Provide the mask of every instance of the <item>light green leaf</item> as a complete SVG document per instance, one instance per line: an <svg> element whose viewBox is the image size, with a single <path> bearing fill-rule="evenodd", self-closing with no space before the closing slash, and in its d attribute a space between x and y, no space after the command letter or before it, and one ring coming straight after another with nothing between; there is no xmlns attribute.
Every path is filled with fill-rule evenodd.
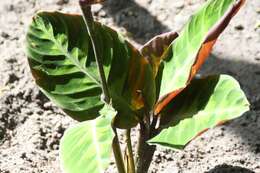
<svg viewBox="0 0 260 173"><path fill-rule="evenodd" d="M104 173L104 171L107 167L109 165L112 147L112 142L114 135L114 133L111 127L111 122L114 117L116 113L111 106L105 105L103 109L100 112L101 116L93 120L82 122L73 127L72 127L65 131L65 133L61 140L60 149L60 159L62 168L65 173Z"/></svg>
<svg viewBox="0 0 260 173"><path fill-rule="evenodd" d="M246 0L208 0L202 8L197 12L193 15L187 24L179 35L170 46L164 54L163 61L161 64L161 68L158 73L161 78L160 92L159 95L160 100L155 112L159 113L167 103L177 95L181 89L185 88L189 82L195 75L210 53L218 37L226 27L232 18L236 13L244 2Z"/></svg>
<svg viewBox="0 0 260 173"><path fill-rule="evenodd" d="M34 17L27 34L27 53L32 73L42 92L69 115L78 120L83 121L95 118L104 104L101 98L101 84L94 56L90 39L82 16L78 15L73 15L56 12L40 12ZM154 83L152 79L152 70L147 60L117 32L106 26L96 22L95 25L95 33L106 78L108 85L109 92L112 98L113 107L119 112L116 118L116 124L118 127L127 128L134 126L138 121L135 111L143 108L145 101L149 103L150 107L154 105L155 95Z"/></svg>
<svg viewBox="0 0 260 173"><path fill-rule="evenodd" d="M249 110L249 104L237 81L233 78L227 75L221 75L219 76L211 76L201 79L194 79L182 93L169 103L165 109L161 114L161 128L164 127L160 134L149 140L149 144L157 144L174 148L181 148L202 132L226 121L239 117L245 112Z"/></svg>

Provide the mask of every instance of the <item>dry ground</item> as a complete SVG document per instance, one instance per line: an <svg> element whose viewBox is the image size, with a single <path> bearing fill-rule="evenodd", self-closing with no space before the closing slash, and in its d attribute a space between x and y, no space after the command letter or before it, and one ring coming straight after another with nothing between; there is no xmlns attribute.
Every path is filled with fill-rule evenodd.
<svg viewBox="0 0 260 173"><path fill-rule="evenodd" d="M24 40L27 27L33 14L39 10L60 10L66 12L79 12L76 0L0 0L0 7L0 173L60 173L58 158L58 148L59 140L67 127L75 122L68 117L50 103L37 89L30 75L24 51ZM151 168L151 172L185 173L201 173L205 172L212 173L260 173L260 42L260 29L256 27L260 20L260 0L248 0L247 3L231 23L219 40L211 56L202 69L201 74L220 73L230 74L239 80L249 99L252 104L251 110L242 117L227 124L216 128L196 139L183 151L174 152L160 148L155 154ZM130 3L116 4L112 6L95 6L95 15L99 17L101 21L123 32L137 46L143 43L156 34L171 30L179 30L187 20L191 13L200 6L203 0L137 0ZM112 164L108 172L114 172Z"/></svg>

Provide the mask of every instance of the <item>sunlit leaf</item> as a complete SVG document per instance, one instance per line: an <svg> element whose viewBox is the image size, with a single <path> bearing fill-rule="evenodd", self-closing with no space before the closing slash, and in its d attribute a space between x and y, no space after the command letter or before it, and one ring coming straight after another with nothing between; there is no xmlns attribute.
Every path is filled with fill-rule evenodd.
<svg viewBox="0 0 260 173"><path fill-rule="evenodd" d="M60 159L62 168L65 173L103 173L109 164L110 160L111 153L112 147L112 142L114 135L114 133L111 127L111 120L115 117L116 113L108 104L100 112L101 116L93 120L82 122L73 127L72 127L65 131L65 133L61 140L60 149Z"/></svg>
<svg viewBox="0 0 260 173"><path fill-rule="evenodd" d="M211 76L200 79L195 79L177 96L166 107L161 113L161 123L160 128L165 128L158 135L149 141L150 144L158 144L164 146L175 148L182 148L194 138L206 130L224 122L241 116L243 113L249 110L249 104L237 81L233 78L227 75L221 75L219 76Z"/></svg>
<svg viewBox="0 0 260 173"><path fill-rule="evenodd" d="M54 12L40 12L34 17L27 34L27 52L29 61L33 75L42 92L61 108L69 115L78 120L82 121L96 118L98 111L105 105L101 99L101 84L90 40L83 18L79 15L73 15ZM113 107L119 112L115 122L118 127L127 128L134 126L138 121L136 111L144 107L145 102L152 107L154 103L155 93L151 67L147 59L143 58L138 51L131 45L117 32L106 26L96 22L95 25L95 33L97 41L108 86L109 92L112 98Z"/></svg>
<svg viewBox="0 0 260 173"><path fill-rule="evenodd" d="M214 44L219 36L226 27L232 18L236 13L244 2L244 0L209 0L197 13L192 16L188 23L184 28L177 38L173 42L163 58L163 62L161 64L161 69L158 74L161 78L160 93L160 100L156 107L155 111L157 114L177 95L183 90L187 85L197 72L206 59L210 53Z"/></svg>

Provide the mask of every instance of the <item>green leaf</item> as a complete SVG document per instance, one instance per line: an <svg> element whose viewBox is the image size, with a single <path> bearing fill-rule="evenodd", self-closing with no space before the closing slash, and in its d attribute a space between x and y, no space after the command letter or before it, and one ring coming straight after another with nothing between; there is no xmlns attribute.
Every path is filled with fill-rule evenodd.
<svg viewBox="0 0 260 173"><path fill-rule="evenodd" d="M160 134L148 141L151 144L157 144L174 148L181 148L183 147L194 138L206 130L224 122L241 116L243 113L249 110L249 104L237 81L233 78L227 75L222 75L218 76L211 76L200 79L194 79L188 87L183 90L180 95L173 99L161 113L161 127L165 128L160 133Z"/></svg>
<svg viewBox="0 0 260 173"><path fill-rule="evenodd" d="M105 105L103 109L100 112L101 115L97 119L79 123L79 124L66 130L64 135L61 140L60 149L60 159L62 168L65 173L104 173L104 171L107 167L109 165L112 147L112 142L114 135L114 133L111 127L111 122L114 117L116 113L111 106Z"/></svg>
<svg viewBox="0 0 260 173"><path fill-rule="evenodd" d="M99 110L103 107L104 103L101 99L101 93L102 93L100 80L94 56L90 39L82 16L65 14L57 12L40 12L34 17L27 34L27 52L30 65L33 75L42 92L68 114L76 120L83 121L96 118ZM113 107L119 112L116 118L116 126L124 128L128 128L137 124L138 120L136 111L144 107L144 102L148 102L151 108L154 103L155 97L153 96L155 92L152 76L152 70L147 60L117 32L108 27L96 22L95 25L95 33L97 41L108 86L109 92L112 98Z"/></svg>
<svg viewBox="0 0 260 173"><path fill-rule="evenodd" d="M197 13L193 15L187 24L179 35L170 46L162 59L161 68L158 73L161 78L160 92L159 97L160 99L155 111L157 115L175 96L179 94L182 89L185 88L190 81L195 75L210 53L218 37L226 27L232 18L236 13L244 2L246 0L209 0Z"/></svg>

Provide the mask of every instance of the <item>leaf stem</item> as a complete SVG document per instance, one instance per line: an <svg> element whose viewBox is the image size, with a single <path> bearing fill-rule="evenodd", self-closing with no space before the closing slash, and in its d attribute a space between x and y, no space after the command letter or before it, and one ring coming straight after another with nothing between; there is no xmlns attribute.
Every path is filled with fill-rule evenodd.
<svg viewBox="0 0 260 173"><path fill-rule="evenodd" d="M95 29L95 25L92 14L90 5L86 4L79 2L82 11L84 20L90 37L93 49L94 54L98 69L101 80L103 95L104 93L104 101L109 104L110 102L110 97L108 88L104 71L102 63L102 61L99 50L100 50L97 43L95 37L96 39Z"/></svg>
<svg viewBox="0 0 260 173"><path fill-rule="evenodd" d="M118 138L117 130L114 128L113 128L115 135L115 137L114 137L112 145L115 159L117 167L119 173L126 173L124 162L122 154L121 149Z"/></svg>
<svg viewBox="0 0 260 173"><path fill-rule="evenodd" d="M146 141L150 139L153 135L153 131L151 128L147 128L146 124L142 122L140 124L139 137L137 146L136 157L136 173L147 173L153 157L156 147L157 146L151 146L146 143Z"/></svg>
<svg viewBox="0 0 260 173"><path fill-rule="evenodd" d="M135 168L134 159L132 146L131 137L131 129L127 129L126 132L126 140L127 146L126 151L127 149L126 153L128 157L126 158L128 158L127 163L127 165L129 172L126 173L135 173Z"/></svg>
<svg viewBox="0 0 260 173"><path fill-rule="evenodd" d="M104 96L104 101L108 104L110 104L110 97L108 88L102 63L102 60L99 53L100 50L96 41L95 25L91 10L91 3L90 5L87 1L81 0L79 2L83 15L84 20L90 37L92 45L95 58L99 72L100 77L101 79L102 89ZM112 146L117 167L119 173L126 173L120 145L116 128L112 126L113 130L115 134L115 136L112 143Z"/></svg>

